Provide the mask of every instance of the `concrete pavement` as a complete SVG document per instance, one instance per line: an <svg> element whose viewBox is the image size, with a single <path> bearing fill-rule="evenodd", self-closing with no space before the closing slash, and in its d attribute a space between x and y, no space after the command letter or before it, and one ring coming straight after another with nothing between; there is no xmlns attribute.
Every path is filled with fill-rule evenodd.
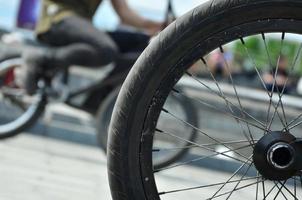
<svg viewBox="0 0 302 200"><path fill-rule="evenodd" d="M82 200L111 199L107 180L106 161L105 155L98 148L60 141L42 137L25 134L6 141L0 141L0 158L1 162L0 169L0 200L58 200Z"/></svg>

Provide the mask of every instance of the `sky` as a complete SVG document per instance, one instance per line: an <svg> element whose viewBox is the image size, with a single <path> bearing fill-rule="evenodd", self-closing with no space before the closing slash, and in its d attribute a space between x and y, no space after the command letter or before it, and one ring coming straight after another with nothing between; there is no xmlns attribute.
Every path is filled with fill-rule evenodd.
<svg viewBox="0 0 302 200"><path fill-rule="evenodd" d="M127 0L132 8L142 15L149 18L160 21L164 19L164 15L167 4L167 0ZM107 29L114 29L119 22L118 18L114 13L111 7L109 0L104 0L97 13L94 19L94 23L99 27ZM15 25L15 19L19 2L19 0L0 0L0 26L5 27L9 29L13 29ZM179 15L183 14L194 7L206 1L207 0L172 0L173 4L173 8L178 16Z"/></svg>

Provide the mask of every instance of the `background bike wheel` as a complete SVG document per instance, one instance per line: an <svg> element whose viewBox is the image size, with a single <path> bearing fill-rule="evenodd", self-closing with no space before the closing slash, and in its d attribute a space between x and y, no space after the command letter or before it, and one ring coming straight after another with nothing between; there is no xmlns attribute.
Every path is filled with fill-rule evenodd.
<svg viewBox="0 0 302 200"><path fill-rule="evenodd" d="M121 89L111 122L108 152L108 171L113 200L118 200L197 199L301 199L302 192L298 182L301 178L298 172L289 170L284 163L288 164L286 159L279 160L280 156L267 156L268 149L258 152L264 159L264 167L255 167L254 151L259 140L275 131L281 135L301 137L301 97L290 96L290 83L294 85L294 75L301 69L302 27L302 2L297 0L283 0L221 1L208 2L190 12L172 24L156 38L140 57L134 66ZM166 110L164 104L168 96L174 93L175 83L187 86L188 94L177 93L197 103L201 119L205 119L197 130L200 137L196 142L191 141L196 156L161 169L154 170L152 164L154 134L163 134L175 137L174 133L157 126L161 115L169 114L181 123L190 124L179 119L173 110ZM257 80L249 81L240 81L241 77L237 78L235 64L255 73ZM285 73L280 73L285 55L289 66ZM242 58L230 64L230 51ZM196 72L196 66L204 69ZM214 65L213 61L222 61ZM272 158L275 163L268 163ZM286 168L280 170L279 165ZM269 171L265 176L263 171Z"/></svg>
<svg viewBox="0 0 302 200"><path fill-rule="evenodd" d="M158 169L167 166L179 159L191 148L187 147L191 144L186 141L179 141L174 138L168 137L164 135L157 135L154 141L153 147L158 150L153 154L153 165L155 169ZM97 137L98 142L101 147L106 153L107 149L108 129L112 113L118 94L120 90L120 86L113 90L108 97L104 100L99 109L96 117ZM181 119L188 122L198 128L198 118L196 110L193 104L185 98L175 95L171 95L167 100L166 106L168 110L173 109ZM161 116L160 122L162 127L166 127L169 129L174 130L174 133L178 134L178 137L182 137L189 141L195 141L196 135L197 135L196 130L183 124L178 124L177 123L175 127L174 119L168 116ZM178 89L180 92L181 90L179 87ZM183 133L186 131L185 136Z"/></svg>
<svg viewBox="0 0 302 200"><path fill-rule="evenodd" d="M17 58L8 59L0 63L0 128L0 139L11 137L16 135L27 129L37 121L39 116L43 113L46 103L46 99L43 94L39 94L31 96L26 95L25 91L18 86L16 82L16 73L18 73L18 68L22 65L22 60Z"/></svg>

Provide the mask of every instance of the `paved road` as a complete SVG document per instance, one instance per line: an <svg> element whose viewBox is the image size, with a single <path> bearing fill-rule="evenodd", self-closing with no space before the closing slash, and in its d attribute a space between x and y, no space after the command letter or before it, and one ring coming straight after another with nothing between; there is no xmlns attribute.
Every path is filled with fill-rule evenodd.
<svg viewBox="0 0 302 200"><path fill-rule="evenodd" d="M0 158L1 162L0 169L0 200L48 200L90 200L101 199L105 200L110 199L110 195L107 178L106 165L106 160L105 156L98 148L60 141L42 137L25 134L20 136L0 143Z"/></svg>

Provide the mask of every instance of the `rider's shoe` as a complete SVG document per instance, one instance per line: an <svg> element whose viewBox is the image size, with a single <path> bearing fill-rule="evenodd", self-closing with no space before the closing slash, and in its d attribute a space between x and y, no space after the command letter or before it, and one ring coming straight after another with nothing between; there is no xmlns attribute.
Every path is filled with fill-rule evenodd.
<svg viewBox="0 0 302 200"><path fill-rule="evenodd" d="M48 67L47 66L49 59L49 54L46 49L38 48L31 48L26 50L23 54L24 65L21 67L19 76L17 79L18 85L24 88L27 93L27 94L32 95L35 93L38 87L38 82L40 77L46 73Z"/></svg>

